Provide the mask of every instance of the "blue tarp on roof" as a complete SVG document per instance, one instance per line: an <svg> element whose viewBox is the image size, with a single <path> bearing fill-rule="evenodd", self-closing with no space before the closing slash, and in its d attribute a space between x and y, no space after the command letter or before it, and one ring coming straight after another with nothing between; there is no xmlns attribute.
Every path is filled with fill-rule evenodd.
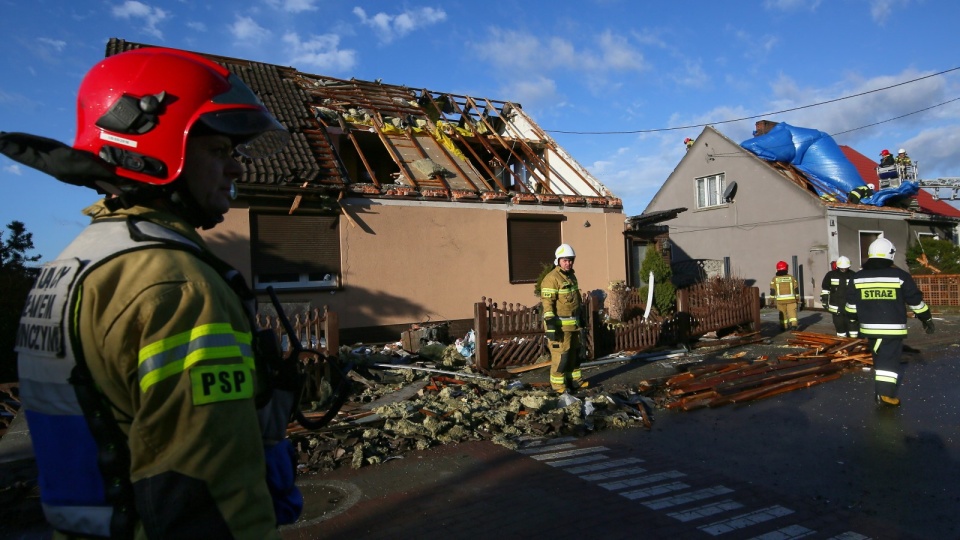
<svg viewBox="0 0 960 540"><path fill-rule="evenodd" d="M845 156L837 143L828 134L814 129L796 127L780 122L767 133L744 141L741 146L764 160L790 163L805 174L819 196L847 203L849 191L866 184L855 167Z"/></svg>

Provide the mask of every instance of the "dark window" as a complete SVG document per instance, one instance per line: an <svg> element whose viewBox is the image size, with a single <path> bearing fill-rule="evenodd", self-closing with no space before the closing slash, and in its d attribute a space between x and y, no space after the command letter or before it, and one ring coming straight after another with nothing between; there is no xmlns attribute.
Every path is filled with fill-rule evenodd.
<svg viewBox="0 0 960 540"><path fill-rule="evenodd" d="M508 219L508 242L510 283L536 282L537 279L545 264L552 265L556 248L561 244L561 223L562 215L555 218L544 218L512 217Z"/></svg>
<svg viewBox="0 0 960 540"><path fill-rule="evenodd" d="M251 214L252 262L255 287L262 288L269 285L278 288L309 287L338 287L340 282L340 238L337 223L338 217L314 215L294 216L279 214Z"/></svg>

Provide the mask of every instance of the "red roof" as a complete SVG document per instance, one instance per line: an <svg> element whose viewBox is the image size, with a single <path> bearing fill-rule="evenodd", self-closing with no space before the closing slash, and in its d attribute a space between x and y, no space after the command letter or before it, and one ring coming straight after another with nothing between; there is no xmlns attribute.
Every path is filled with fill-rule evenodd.
<svg viewBox="0 0 960 540"><path fill-rule="evenodd" d="M940 200L935 200L932 195L925 189L921 188L917 194L917 200L922 210L926 212L951 217L956 217L960 218L960 210Z"/></svg>
<svg viewBox="0 0 960 540"><path fill-rule="evenodd" d="M856 169L865 183L869 184L876 191L878 188L878 177L876 172L877 162L867 157L855 150L845 145L840 145L840 148L849 161L853 164Z"/></svg>

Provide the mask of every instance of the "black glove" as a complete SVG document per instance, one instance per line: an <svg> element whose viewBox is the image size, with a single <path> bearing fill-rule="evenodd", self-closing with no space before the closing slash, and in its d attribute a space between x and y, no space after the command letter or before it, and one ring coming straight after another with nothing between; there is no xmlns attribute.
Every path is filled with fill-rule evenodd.
<svg viewBox="0 0 960 540"><path fill-rule="evenodd" d="M559 335L559 320L555 317L551 317L544 320L546 328L545 333L546 336L549 341L559 341L558 337Z"/></svg>
<svg viewBox="0 0 960 540"><path fill-rule="evenodd" d="M923 321L922 320L923 327L926 334L933 334L935 331L935 327L934 323L932 319L928 319Z"/></svg>
<svg viewBox="0 0 960 540"><path fill-rule="evenodd" d="M828 306L829 299L829 295L825 294L821 295L821 302L824 307Z"/></svg>

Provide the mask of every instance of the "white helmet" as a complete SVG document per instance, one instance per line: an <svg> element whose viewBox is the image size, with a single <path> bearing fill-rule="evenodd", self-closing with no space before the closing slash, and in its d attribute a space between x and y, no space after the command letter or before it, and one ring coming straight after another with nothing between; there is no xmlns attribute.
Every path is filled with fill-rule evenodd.
<svg viewBox="0 0 960 540"><path fill-rule="evenodd" d="M894 245L890 241L883 237L880 237L871 243L868 248L868 258L876 258L893 260L896 249Z"/></svg>
<svg viewBox="0 0 960 540"><path fill-rule="evenodd" d="M555 251L555 259L554 264L558 266L560 258L572 258L576 257L574 249L568 244L561 244Z"/></svg>
<svg viewBox="0 0 960 540"><path fill-rule="evenodd" d="M899 154L905 154L906 152L906 150L902 148L901 147L898 151Z"/></svg>
<svg viewBox="0 0 960 540"><path fill-rule="evenodd" d="M841 256L837 259L836 264L837 268L842 269L847 269L851 267L851 262L849 258L845 256Z"/></svg>

